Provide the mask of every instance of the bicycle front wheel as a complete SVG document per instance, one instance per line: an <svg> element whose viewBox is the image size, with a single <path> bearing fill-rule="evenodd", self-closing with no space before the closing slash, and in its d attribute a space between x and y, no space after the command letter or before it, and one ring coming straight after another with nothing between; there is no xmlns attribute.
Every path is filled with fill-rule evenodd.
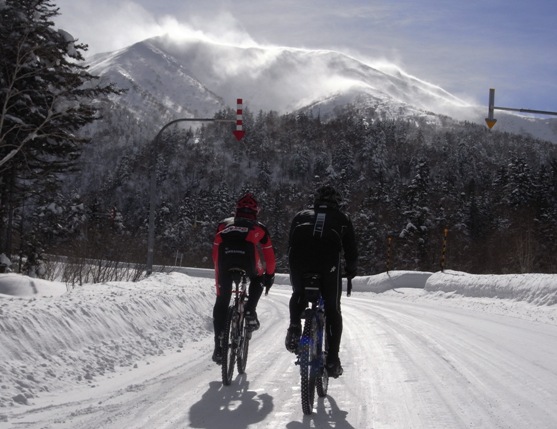
<svg viewBox="0 0 557 429"><path fill-rule="evenodd" d="M317 330L317 325L314 312L306 312L306 321L301 339L299 360L300 362L301 389L301 401L303 413L307 415L312 414L315 395L317 371L315 369L315 351L317 345L314 340L314 334Z"/></svg>
<svg viewBox="0 0 557 429"><path fill-rule="evenodd" d="M224 385L230 385L231 383L238 350L237 325L237 315L234 306L230 306L228 310L227 320L222 342L222 351L223 355L222 366L222 381Z"/></svg>
<svg viewBox="0 0 557 429"><path fill-rule="evenodd" d="M245 372L248 356L249 345L249 341L251 337L251 333L245 326L244 319L238 328L238 332L242 333L239 346L239 351L237 359L237 368L239 374L244 374Z"/></svg>

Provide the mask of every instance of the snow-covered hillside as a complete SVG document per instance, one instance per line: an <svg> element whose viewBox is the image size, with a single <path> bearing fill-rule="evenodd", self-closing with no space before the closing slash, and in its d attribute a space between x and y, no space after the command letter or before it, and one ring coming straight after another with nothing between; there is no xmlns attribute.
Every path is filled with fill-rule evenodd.
<svg viewBox="0 0 557 429"><path fill-rule="evenodd" d="M147 120L154 114L169 121L178 117L212 117L215 112L225 107L224 101L218 96L207 89L204 85L191 75L184 64L180 64L170 55L159 49L151 43L143 42L121 50L104 55L94 56L89 62L91 74L99 75L121 88L125 88L127 92L122 98L130 110L139 118Z"/></svg>
<svg viewBox="0 0 557 429"><path fill-rule="evenodd" d="M92 72L128 90L119 100L133 113L144 119L157 119L163 122L181 117L211 117L217 111L225 107L235 107L236 98L242 98L246 106L255 112L260 110L286 113L298 110L310 110L326 119L334 114L335 107L351 104L372 107L380 117L390 119L405 117L427 117L435 123L435 115L449 116L458 121L468 121L486 124L488 87L486 90L486 106L476 105L458 98L439 87L406 73L398 67L382 64L372 65L336 51L299 49L283 47L243 47L218 44L194 39L180 40L160 36L143 41L116 52L96 55L89 62ZM498 123L495 130L527 134L531 136L557 142L557 119L537 118L497 112Z"/></svg>
<svg viewBox="0 0 557 429"><path fill-rule="evenodd" d="M262 298L259 309L262 328L253 338L246 376L236 378L228 389L221 386L219 369L210 361L212 338L213 273L209 270L179 269L184 272L158 273L138 283L117 282L84 285L67 291L66 284L31 279L14 274L0 274L0 428L187 428L218 428L229 421L238 407L243 410L234 427L247 427L434 428L551 427L557 417L556 388L557 278L553 275L478 276L448 271L444 273L394 272L354 279L353 297L343 297L345 328L341 352L346 374L331 383L328 399L318 401L314 416L305 420L299 405L297 369L282 343L288 320L289 285L287 275L277 275L277 282L268 296ZM520 412L509 412L509 408L521 407Z"/></svg>

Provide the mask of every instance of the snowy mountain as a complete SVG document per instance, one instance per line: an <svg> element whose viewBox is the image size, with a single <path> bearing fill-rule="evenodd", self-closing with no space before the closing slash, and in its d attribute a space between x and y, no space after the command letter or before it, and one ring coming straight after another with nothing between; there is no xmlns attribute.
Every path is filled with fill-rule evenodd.
<svg viewBox="0 0 557 429"><path fill-rule="evenodd" d="M190 75L186 67L170 55L159 49L153 44L146 41L118 51L93 57L89 64L91 72L127 90L126 94L122 96L120 101L124 103L131 112L143 119L148 118L152 115L174 118L175 117L194 117L213 116L214 112L223 108L224 104L222 99L210 91L200 82Z"/></svg>
<svg viewBox="0 0 557 429"><path fill-rule="evenodd" d="M439 122L439 115L448 116L460 121L465 120L483 124L488 109L484 106L474 106L454 96L441 88L414 77L391 65L372 66L347 55L334 51L301 49L281 47L239 47L198 40L176 40L165 36L148 39L118 51L94 56L89 61L90 71L128 90L117 102L140 118L160 124L181 117L212 117L215 112L226 107L235 107L236 98L242 98L249 109L256 112L260 110L287 113L301 109L319 114L324 120L334 114L336 107L348 104L373 108L382 118L427 117L432 123ZM557 142L557 120L533 118L498 112L496 130L521 133Z"/></svg>

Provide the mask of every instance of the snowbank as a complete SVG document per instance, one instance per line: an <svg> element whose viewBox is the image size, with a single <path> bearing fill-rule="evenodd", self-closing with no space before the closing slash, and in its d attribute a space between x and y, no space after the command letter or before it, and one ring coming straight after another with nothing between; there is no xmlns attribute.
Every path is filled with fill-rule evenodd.
<svg viewBox="0 0 557 429"><path fill-rule="evenodd" d="M24 404L36 395L68 383L94 384L95 376L113 372L118 367L131 367L144 364L145 359L172 351L195 347L195 343L212 335L212 308L215 292L203 280L176 273L165 274L157 273L140 282L111 282L107 284L90 284L75 288L61 295L23 296L21 290L16 290L15 296L0 295L0 330L1 334L0 361L0 407L15 403ZM22 276L19 283L11 275L1 275L5 291L20 288L28 292L35 280ZM66 287L62 284L52 282L52 290ZM43 290L40 283L36 290Z"/></svg>
<svg viewBox="0 0 557 429"><path fill-rule="evenodd" d="M388 290L400 288L419 288L424 289L426 282L432 273L428 272L400 271L392 271L372 276L360 277L355 277L352 281L352 290L356 291L382 293Z"/></svg>
<svg viewBox="0 0 557 429"><path fill-rule="evenodd" d="M428 292L441 292L449 294L457 294L465 297L503 299L521 301L539 306L544 305L557 305L557 275L549 274L520 274L498 275L474 275L462 272L448 270L436 273L404 271L394 271L367 277L357 277L353 279L353 291L365 291L381 293L394 289L405 288L420 288Z"/></svg>
<svg viewBox="0 0 557 429"><path fill-rule="evenodd" d="M0 274L0 294L13 296L48 295L60 295L66 293L68 289L64 284L28 277L13 273L9 273L7 274Z"/></svg>
<svg viewBox="0 0 557 429"><path fill-rule="evenodd" d="M433 274L426 281L425 290L429 292L436 292L455 293L467 297L495 298L522 301L538 305L557 305L557 276L549 274L521 274L499 275L473 275L466 273L454 271L446 271Z"/></svg>

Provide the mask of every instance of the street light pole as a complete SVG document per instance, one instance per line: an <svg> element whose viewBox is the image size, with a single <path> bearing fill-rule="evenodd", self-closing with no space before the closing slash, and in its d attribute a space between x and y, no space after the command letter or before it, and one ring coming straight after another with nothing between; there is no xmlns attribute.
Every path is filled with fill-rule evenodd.
<svg viewBox="0 0 557 429"><path fill-rule="evenodd" d="M155 214L157 202L156 187L156 171L158 147L160 138L164 131L171 126L179 122L183 122L187 121L192 122L232 122L238 124L239 120L216 119L210 118L182 118L171 121L162 127L153 140L153 146L152 163L150 167L150 184L149 188L150 200L149 214L148 231L147 256L146 274L149 276L152 272L153 268L155 234ZM243 131L240 137L235 129L234 134L239 141L243 136ZM239 103L242 99L238 99Z"/></svg>
<svg viewBox="0 0 557 429"><path fill-rule="evenodd" d="M547 115L557 115L557 112L549 111L536 110L520 108L516 108L502 107L495 106L495 89L491 88L489 91L488 118L484 118L489 129L492 129L497 121L494 117L494 110L514 111L528 113Z"/></svg>

